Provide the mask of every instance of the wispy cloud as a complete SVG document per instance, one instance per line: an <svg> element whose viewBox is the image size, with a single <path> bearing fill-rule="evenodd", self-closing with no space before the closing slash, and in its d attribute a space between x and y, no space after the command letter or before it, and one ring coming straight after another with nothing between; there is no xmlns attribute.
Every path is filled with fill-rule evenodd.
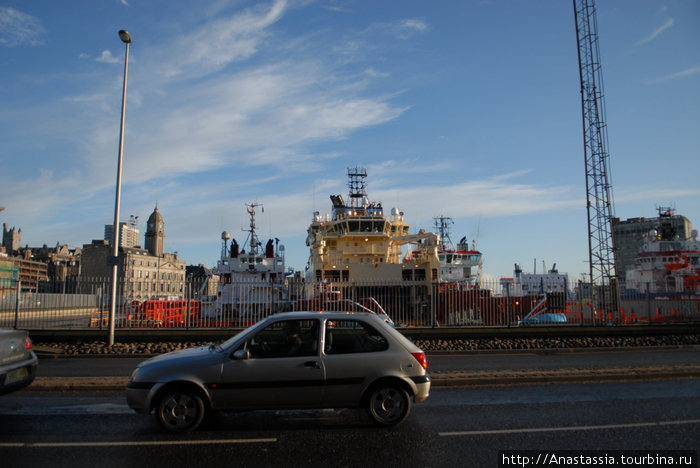
<svg viewBox="0 0 700 468"><path fill-rule="evenodd" d="M694 67L675 73L663 76L658 78L647 80L647 84L654 84L669 81L685 78L690 76L695 75L700 73L700 65Z"/></svg>
<svg viewBox="0 0 700 468"><path fill-rule="evenodd" d="M21 45L29 45L34 46L44 44L46 32L40 21L36 18L32 16L9 7L0 7L0 45L11 47Z"/></svg>
<svg viewBox="0 0 700 468"><path fill-rule="evenodd" d="M674 25L674 18L669 18L665 23L657 28L650 34L646 37L638 41L635 45L640 45L648 43L652 41L662 34L666 30L670 28Z"/></svg>
<svg viewBox="0 0 700 468"><path fill-rule="evenodd" d="M426 22L422 20L418 19L404 19L399 21L393 25L392 29L394 33L398 38L403 40L408 39L414 35L420 33L426 32L428 30L428 26Z"/></svg>
<svg viewBox="0 0 700 468"><path fill-rule="evenodd" d="M266 29L282 18L287 8L287 1L277 0L270 5L258 5L235 15L222 17L194 30L188 34L181 35L168 46L153 52L156 56L151 59L160 65L156 72L167 79L186 79L199 77L219 70L232 62L246 60L256 53L267 35Z"/></svg>
<svg viewBox="0 0 700 468"><path fill-rule="evenodd" d="M97 63L98 62L105 63L117 63L120 61L116 56L115 58L109 50L104 50L100 56L100 57L96 58Z"/></svg>

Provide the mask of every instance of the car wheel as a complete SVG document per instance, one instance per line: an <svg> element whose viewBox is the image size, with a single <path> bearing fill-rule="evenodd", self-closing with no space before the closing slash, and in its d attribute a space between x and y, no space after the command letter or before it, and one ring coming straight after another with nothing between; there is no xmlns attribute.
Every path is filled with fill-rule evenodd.
<svg viewBox="0 0 700 468"><path fill-rule="evenodd" d="M204 417L205 411L205 406L203 401L197 393L188 389L177 389L165 393L156 406L156 417L160 425L166 430L171 432L182 433L195 430L201 423Z"/></svg>
<svg viewBox="0 0 700 468"><path fill-rule="evenodd" d="M398 424L406 419L410 411L411 403L410 397L406 391L400 387L390 384L384 384L376 387L370 390L366 403L366 408L369 415L377 424L385 426L390 426Z"/></svg>

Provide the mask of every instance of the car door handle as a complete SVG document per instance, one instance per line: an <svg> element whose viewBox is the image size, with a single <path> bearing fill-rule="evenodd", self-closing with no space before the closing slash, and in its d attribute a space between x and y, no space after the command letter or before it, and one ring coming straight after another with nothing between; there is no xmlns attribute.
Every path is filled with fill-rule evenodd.
<svg viewBox="0 0 700 468"><path fill-rule="evenodd" d="M309 367L313 368L320 369L320 365L319 365L318 361L306 361L304 364L305 367Z"/></svg>

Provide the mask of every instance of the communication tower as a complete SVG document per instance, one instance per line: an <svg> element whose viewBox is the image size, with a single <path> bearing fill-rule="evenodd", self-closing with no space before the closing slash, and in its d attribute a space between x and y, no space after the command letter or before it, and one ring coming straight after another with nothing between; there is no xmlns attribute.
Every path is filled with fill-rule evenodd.
<svg viewBox="0 0 700 468"><path fill-rule="evenodd" d="M590 278L594 291L598 291L598 303L605 312L611 312L616 309L616 302L618 295L612 227L614 212L609 169L609 159L602 74L598 38L596 9L594 0L573 0L577 38L581 91L587 200Z"/></svg>

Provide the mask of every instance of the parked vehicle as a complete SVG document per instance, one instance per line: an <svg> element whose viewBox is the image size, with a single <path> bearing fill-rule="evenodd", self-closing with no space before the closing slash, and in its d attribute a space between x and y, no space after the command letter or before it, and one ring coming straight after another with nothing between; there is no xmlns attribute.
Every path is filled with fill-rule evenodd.
<svg viewBox="0 0 700 468"><path fill-rule="evenodd" d="M378 316L370 313L292 312L273 315L234 336L224 343L165 354L142 362L132 373L127 386L126 395L129 406L137 412L148 413L155 410L155 415L162 428L172 432L187 432L196 429L209 410L237 410L364 407L371 418L379 425L391 426L402 422L409 414L412 401L419 404L429 396L430 383L425 353Z"/></svg>
<svg viewBox="0 0 700 468"><path fill-rule="evenodd" d="M0 329L0 395L21 389L31 384L35 377L38 360L32 348L32 343L26 331L7 329Z"/></svg>

